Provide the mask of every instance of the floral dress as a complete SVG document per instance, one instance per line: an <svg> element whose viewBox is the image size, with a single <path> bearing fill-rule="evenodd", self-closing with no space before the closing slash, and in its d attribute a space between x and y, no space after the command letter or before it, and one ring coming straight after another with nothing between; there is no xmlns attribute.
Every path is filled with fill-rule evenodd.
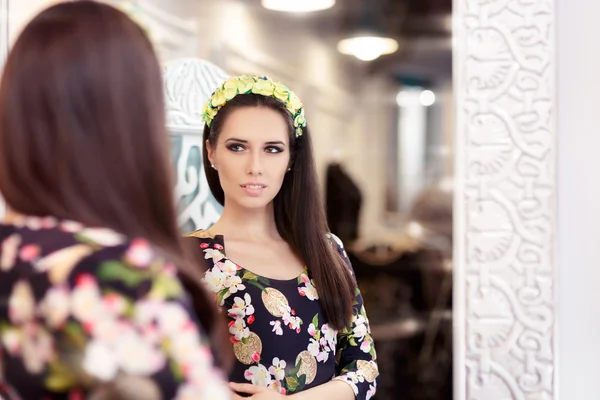
<svg viewBox="0 0 600 400"><path fill-rule="evenodd" d="M227 258L222 235L212 237L205 231L197 231L187 236L197 242L194 246L201 254L207 265L204 281L207 287L228 317L230 333L236 359L235 366L229 380L269 387L283 394L291 394L323 384L333 379L347 382L352 388L357 399L370 399L375 394L378 374L376 355L367 317L360 292L356 289L351 327L339 332L327 325L319 299L319 293L307 270L295 279L287 280L268 279L243 268ZM328 238L351 269L348 259L341 243L333 234Z"/></svg>
<svg viewBox="0 0 600 400"><path fill-rule="evenodd" d="M47 218L24 217L10 225L0 224L0 399L108 399L121 398L150 400L167 399L228 399L232 396L223 376L214 366L211 350L204 342L205 338L192 312L174 266L144 239L129 239L108 229L85 227L78 223Z"/></svg>

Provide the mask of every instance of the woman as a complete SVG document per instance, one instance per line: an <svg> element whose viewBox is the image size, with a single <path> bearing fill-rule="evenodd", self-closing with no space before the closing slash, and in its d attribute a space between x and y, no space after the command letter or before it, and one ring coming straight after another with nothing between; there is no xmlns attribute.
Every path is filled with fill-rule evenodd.
<svg viewBox="0 0 600 400"><path fill-rule="evenodd" d="M0 191L10 210L0 228L0 395L4 399L230 399L230 389L215 366L206 338L219 336L215 307L201 289L201 274L181 257L182 246L176 226L162 94L161 71L151 45L141 28L120 11L101 3L78 1L55 5L38 14L24 29L7 60L0 88ZM221 365L227 365L226 351L222 352ZM189 299L183 287L195 295Z"/></svg>
<svg viewBox="0 0 600 400"><path fill-rule="evenodd" d="M229 318L229 331L237 361L230 377L234 392L257 399L274 399L287 395L310 399L368 399L374 395L378 375L374 348L362 300L341 242L328 233L316 176L310 137L301 101L288 88L265 77L243 76L228 80L214 93L204 109L204 167L213 196L224 206L222 217L208 230L190 234L201 259L206 261L205 282Z"/></svg>

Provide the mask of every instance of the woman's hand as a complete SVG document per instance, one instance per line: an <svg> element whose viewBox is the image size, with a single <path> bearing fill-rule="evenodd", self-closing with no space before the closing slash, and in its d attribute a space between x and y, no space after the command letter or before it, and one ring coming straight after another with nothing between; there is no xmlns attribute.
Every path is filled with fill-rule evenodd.
<svg viewBox="0 0 600 400"><path fill-rule="evenodd" d="M264 387L250 384L242 383L236 383L230 382L230 386L234 393L234 400L242 400L246 399L261 400L281 400L285 398L285 396L279 393L274 390ZM242 397L235 393L241 393L250 394L252 397Z"/></svg>

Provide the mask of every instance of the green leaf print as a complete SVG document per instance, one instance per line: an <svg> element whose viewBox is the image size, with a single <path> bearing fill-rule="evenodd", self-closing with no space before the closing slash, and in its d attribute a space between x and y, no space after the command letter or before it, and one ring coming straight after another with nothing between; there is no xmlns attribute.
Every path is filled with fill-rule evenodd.
<svg viewBox="0 0 600 400"><path fill-rule="evenodd" d="M180 296L183 291L182 287L178 280L173 276L169 276L163 274L156 277L153 282L151 290L149 296L156 299L165 299L176 298Z"/></svg>
<svg viewBox="0 0 600 400"><path fill-rule="evenodd" d="M109 261L101 264L98 271L99 280L109 281L111 280L116 281L120 281L129 287L134 288L140 284L140 283L149 278L148 274L142 272L131 268L117 261Z"/></svg>
<svg viewBox="0 0 600 400"><path fill-rule="evenodd" d="M318 318L318 314L317 314L313 317L312 324L314 325L315 329L319 330Z"/></svg>
<svg viewBox="0 0 600 400"><path fill-rule="evenodd" d="M258 281L249 280L247 282L252 285L258 288L262 291L266 290L264 289L266 288L257 282Z"/></svg>
<svg viewBox="0 0 600 400"><path fill-rule="evenodd" d="M48 365L48 373L44 381L44 386L54 392L65 392L74 386L77 382L75 374L67 365L56 361L53 362Z"/></svg>
<svg viewBox="0 0 600 400"><path fill-rule="evenodd" d="M289 371L289 375L295 377L297 376L302 364L302 359L299 358L297 363L294 368Z"/></svg>
<svg viewBox="0 0 600 400"><path fill-rule="evenodd" d="M182 369L174 360L170 360L169 363L169 367L172 374L176 381L181 382L185 379Z"/></svg>
<svg viewBox="0 0 600 400"><path fill-rule="evenodd" d="M242 279L249 280L254 280L254 281L258 280L258 276L255 274L249 271L245 271L245 272L242 277Z"/></svg>
<svg viewBox="0 0 600 400"><path fill-rule="evenodd" d="M298 378L293 377L289 376L291 377L286 377L285 379L288 392L293 392L297 391L300 384L299 383L297 379Z"/></svg>
<svg viewBox="0 0 600 400"><path fill-rule="evenodd" d="M79 348L85 348L87 341L86 335L83 329L80 324L74 322L70 322L65 326L64 331L69 341Z"/></svg>

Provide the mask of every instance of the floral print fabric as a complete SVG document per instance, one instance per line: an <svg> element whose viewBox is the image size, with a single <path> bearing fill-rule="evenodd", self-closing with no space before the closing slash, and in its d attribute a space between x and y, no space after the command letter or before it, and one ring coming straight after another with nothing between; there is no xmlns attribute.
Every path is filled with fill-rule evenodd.
<svg viewBox="0 0 600 400"><path fill-rule="evenodd" d="M132 399L229 399L231 394L221 374L213 365L212 354L194 317L174 265L164 258L144 239L129 239L108 229L85 227L77 223L46 218L26 217L11 225L0 225L0 398L13 399L77 399L95 395L99 398L114 398L120 395Z"/></svg>
<svg viewBox="0 0 600 400"><path fill-rule="evenodd" d="M212 237L203 230L190 235L202 259L206 261L205 284L228 317L230 337L237 361L229 380L269 387L283 394L291 394L323 384L334 379L344 381L352 387L357 399L369 399L375 395L378 374L375 350L360 292L357 287L351 326L340 333L327 325L319 300L319 292L307 269L295 279L289 280L268 279L243 268L227 258L222 235ZM330 235L330 241L352 270L341 242L334 235Z"/></svg>

